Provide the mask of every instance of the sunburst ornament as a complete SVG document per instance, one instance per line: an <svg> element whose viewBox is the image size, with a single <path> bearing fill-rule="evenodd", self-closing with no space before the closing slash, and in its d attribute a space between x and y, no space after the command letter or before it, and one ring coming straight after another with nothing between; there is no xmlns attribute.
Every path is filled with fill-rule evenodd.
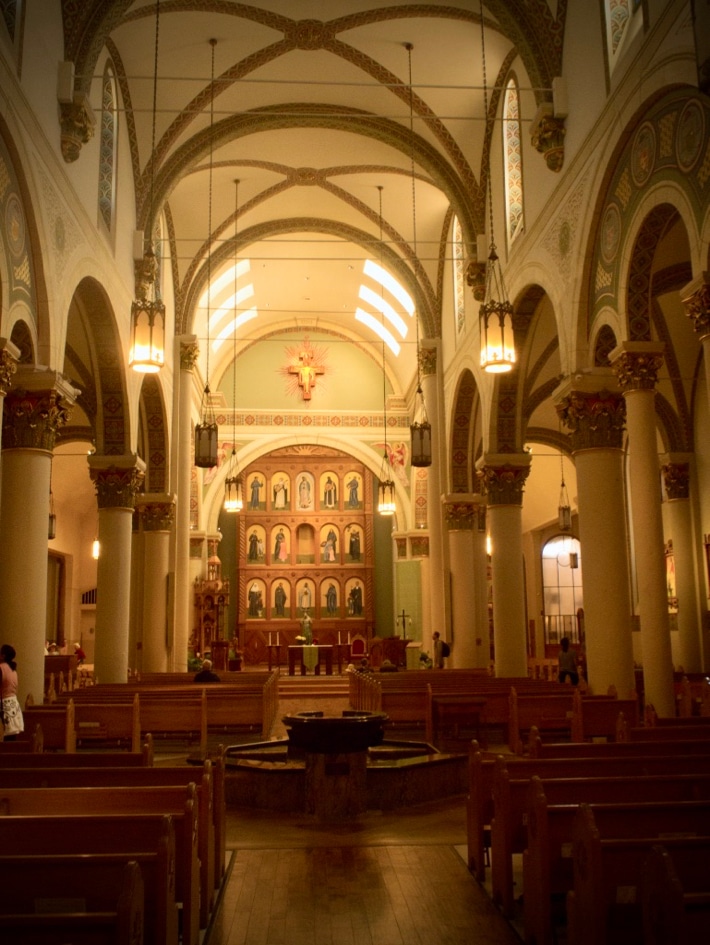
<svg viewBox="0 0 710 945"><path fill-rule="evenodd" d="M306 401L310 401L319 377L326 376L329 372L326 360L328 353L328 349L319 345L313 345L306 336L301 344L286 347L286 363L279 369L286 380L288 396L299 396Z"/></svg>

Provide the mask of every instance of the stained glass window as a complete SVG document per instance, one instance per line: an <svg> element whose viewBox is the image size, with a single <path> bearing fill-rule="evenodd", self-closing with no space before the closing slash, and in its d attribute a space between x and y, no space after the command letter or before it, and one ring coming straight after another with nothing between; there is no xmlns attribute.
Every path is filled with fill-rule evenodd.
<svg viewBox="0 0 710 945"><path fill-rule="evenodd" d="M117 128L116 87L115 77L110 63L107 63L104 70L102 88L102 108L100 142L99 191L98 199L100 216L108 231L112 230L115 201L115 179Z"/></svg>
<svg viewBox="0 0 710 945"><path fill-rule="evenodd" d="M511 78L507 84L504 102L504 120L503 125L505 164L507 242L511 244L517 235L522 231L524 222L523 209L522 157L520 125L519 93L515 79Z"/></svg>

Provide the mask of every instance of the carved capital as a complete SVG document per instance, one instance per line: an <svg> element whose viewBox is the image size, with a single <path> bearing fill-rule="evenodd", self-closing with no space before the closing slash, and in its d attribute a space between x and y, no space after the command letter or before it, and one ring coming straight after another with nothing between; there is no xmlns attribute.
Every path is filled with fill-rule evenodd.
<svg viewBox="0 0 710 945"><path fill-rule="evenodd" d="M636 342L620 346L611 353L612 368L617 377L620 386L625 392L641 390L654 390L658 379L658 373L663 364L663 353L657 345Z"/></svg>
<svg viewBox="0 0 710 945"><path fill-rule="evenodd" d="M135 500L144 480L144 466L142 462L129 466L105 465L106 457L92 457L89 462L91 479L94 483L96 490L98 509L126 509L132 511L135 507Z"/></svg>
<svg viewBox="0 0 710 945"><path fill-rule="evenodd" d="M525 482L530 472L529 464L523 466L506 463L502 465L482 465L477 474L481 483L482 491L487 497L489 506L510 505L522 505L522 500Z"/></svg>
<svg viewBox="0 0 710 945"><path fill-rule="evenodd" d="M10 388L13 376L17 368L17 360L7 348L2 348L0 351L0 396L6 395Z"/></svg>
<svg viewBox="0 0 710 945"><path fill-rule="evenodd" d="M532 146L543 155L549 169L556 172L560 171L564 162L564 140L566 132L563 118L554 116L552 103L543 103L538 110L530 129Z"/></svg>
<svg viewBox="0 0 710 945"><path fill-rule="evenodd" d="M428 536L417 536L413 535L410 539L411 557L429 557L429 540Z"/></svg>
<svg viewBox="0 0 710 945"><path fill-rule="evenodd" d="M93 136L95 127L95 118L88 99L85 95L77 95L72 102L60 102L61 144L61 149L63 157L66 163L72 163L78 159L82 145L88 143Z"/></svg>
<svg viewBox="0 0 710 945"><path fill-rule="evenodd" d="M136 510L140 517L144 531L150 532L165 531L171 531L175 518L175 496L160 495L147 493L136 497Z"/></svg>
<svg viewBox="0 0 710 945"><path fill-rule="evenodd" d="M428 347L421 345L419 353L419 365L422 376L427 377L435 376L437 368L437 351L436 347Z"/></svg>
<svg viewBox="0 0 710 945"><path fill-rule="evenodd" d="M667 496L669 500L676 499L688 499L690 494L690 470L689 463L685 462L678 463L669 463L662 466L662 473Z"/></svg>
<svg viewBox="0 0 710 945"><path fill-rule="evenodd" d="M192 372L197 362L199 354L199 347L196 340L193 340L180 343L180 369L187 372Z"/></svg>
<svg viewBox="0 0 710 945"><path fill-rule="evenodd" d="M621 449L625 422L625 403L622 395L605 390L591 393L574 390L555 406L561 421L570 432L570 439L573 452L592 448Z"/></svg>
<svg viewBox="0 0 710 945"><path fill-rule="evenodd" d="M486 269L486 261L480 261L470 260L467 266L465 276L467 285L471 288L474 299L479 302L483 302L485 297Z"/></svg>
<svg viewBox="0 0 710 945"><path fill-rule="evenodd" d="M710 273L704 272L701 277L695 280L685 287L682 294L682 303L685 307L686 313L693 323L694 329L699 336L703 340L710 335Z"/></svg>
<svg viewBox="0 0 710 945"><path fill-rule="evenodd" d="M3 449L35 449L53 451L58 430L66 424L70 416L72 403L56 390L29 390L17 389L9 392L6 397L3 415L3 424L2 445Z"/></svg>

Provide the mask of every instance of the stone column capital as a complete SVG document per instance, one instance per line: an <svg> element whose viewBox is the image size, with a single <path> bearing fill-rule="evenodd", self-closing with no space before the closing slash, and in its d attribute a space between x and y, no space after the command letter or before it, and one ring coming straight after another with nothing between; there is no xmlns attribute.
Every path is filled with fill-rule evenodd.
<svg viewBox="0 0 710 945"><path fill-rule="evenodd" d="M46 369L19 366L12 377L12 387L6 394L3 415L2 449L36 449L52 452L58 431L67 423L78 391L56 372Z"/></svg>
<svg viewBox="0 0 710 945"><path fill-rule="evenodd" d="M556 172L560 171L564 162L564 141L566 133L564 118L554 114L554 108L552 102L544 102L539 107L530 127L531 142L533 147L542 154L549 169Z"/></svg>
<svg viewBox="0 0 710 945"><path fill-rule="evenodd" d="M710 336L710 272L704 271L681 290L681 300L687 315L693 323L694 329L702 341Z"/></svg>
<svg viewBox="0 0 710 945"><path fill-rule="evenodd" d="M449 531L464 530L470 531L481 530L481 519L485 524L485 515L486 505L481 494L461 494L450 494L442 497L442 502L445 521Z"/></svg>
<svg viewBox="0 0 710 945"><path fill-rule="evenodd" d="M142 493L135 496L135 508L140 517L143 528L145 532L170 531L174 525L175 515L176 498L174 494L154 493Z"/></svg>
<svg viewBox="0 0 710 945"><path fill-rule="evenodd" d="M573 453L586 449L621 449L623 444L623 435L625 423L625 402L621 393L602 390L592 392L572 389L556 403L556 410L562 423L570 432L570 442Z"/></svg>
<svg viewBox="0 0 710 945"><path fill-rule="evenodd" d="M426 341L421 342L418 354L420 371L423 377L432 377L436 375L437 370L438 347L436 342L432 340Z"/></svg>
<svg viewBox="0 0 710 945"><path fill-rule="evenodd" d="M180 369L187 372L193 372L199 356L199 347L196 335L185 335L179 337L179 355Z"/></svg>
<svg viewBox="0 0 710 945"><path fill-rule="evenodd" d="M11 386L13 375L15 374L20 355L19 349L11 342L8 339L0 338L0 396L6 395Z"/></svg>
<svg viewBox="0 0 710 945"><path fill-rule="evenodd" d="M487 496L488 507L508 505L521 506L525 482L530 472L531 456L526 453L521 454L486 454L478 464L477 474L480 480L482 488L482 493Z"/></svg>
<svg viewBox="0 0 710 945"><path fill-rule="evenodd" d="M667 461L662 465L661 470L668 500L681 499L689 500L690 492L690 465L688 461Z"/></svg>
<svg viewBox="0 0 710 945"><path fill-rule="evenodd" d="M132 512L135 507L135 500L145 476L145 463L136 454L128 454L121 456L106 456L93 454L88 459L90 476L95 486L99 510L106 509L125 509Z"/></svg>
<svg viewBox="0 0 710 945"><path fill-rule="evenodd" d="M636 342L628 341L618 346L609 354L613 370L617 377L619 385L625 393L641 390L654 390L656 385L659 371L663 364L663 356L665 347L662 343L641 341Z"/></svg>

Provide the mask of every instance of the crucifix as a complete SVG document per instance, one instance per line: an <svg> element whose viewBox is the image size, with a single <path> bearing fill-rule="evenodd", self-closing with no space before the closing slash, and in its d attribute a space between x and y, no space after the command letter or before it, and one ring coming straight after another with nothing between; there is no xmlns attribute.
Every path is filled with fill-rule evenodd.
<svg viewBox="0 0 710 945"><path fill-rule="evenodd" d="M298 383L302 390L304 400L311 400L311 391L316 383L317 376L324 373L323 368L312 363L313 354L307 350L302 350L299 355L299 364L290 366L288 369L289 373L298 375Z"/></svg>
<svg viewBox="0 0 710 945"><path fill-rule="evenodd" d="M402 628L403 636L406 637L406 623L408 619L410 625L411 627L411 619L410 615L406 614L403 607L401 614L397 616L396 621L397 625L401 624Z"/></svg>

